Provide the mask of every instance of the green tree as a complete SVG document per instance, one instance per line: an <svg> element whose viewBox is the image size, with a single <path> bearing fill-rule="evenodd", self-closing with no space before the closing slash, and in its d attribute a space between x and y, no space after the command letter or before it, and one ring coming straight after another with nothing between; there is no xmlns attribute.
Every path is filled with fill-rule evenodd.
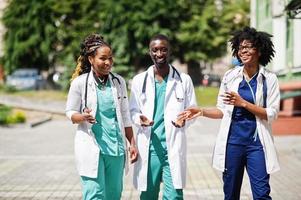
<svg viewBox="0 0 301 200"><path fill-rule="evenodd" d="M249 24L249 20L247 14L249 11L249 1L227 0L222 1L210 0L203 1L199 4L197 0L191 0L186 2L186 4L182 4L186 13L185 20L180 21L180 28L177 32L177 38L179 42L179 49L177 57L181 58L181 61L188 64L188 70L195 84L199 83L200 73L200 68L199 61L203 61L205 63L210 63L227 53L227 42L229 35L232 31L247 25Z"/></svg>
<svg viewBox="0 0 301 200"><path fill-rule="evenodd" d="M65 66L65 70L63 74L63 79L61 80L61 84L65 90L68 88L70 82L70 78L75 68L77 59L79 55L80 49L80 44L85 37L89 34L99 32L99 19L97 18L98 14L97 13L101 11L100 6L97 0L66 0L64 1L48 0L51 5L51 14L55 20L56 32L56 39L53 44L55 51L52 52L52 56L54 60L54 65L51 67L55 67L57 65Z"/></svg>
<svg viewBox="0 0 301 200"><path fill-rule="evenodd" d="M97 0L68 0L64 1L48 0L52 6L51 7L51 12L55 19L56 31L56 40L54 44L55 48L55 52L54 52L57 64L62 64L74 68L76 59L79 55L80 48L80 44L87 35L91 33L97 33L100 31L98 14L97 13L101 11L100 5Z"/></svg>
<svg viewBox="0 0 301 200"><path fill-rule="evenodd" d="M111 43L115 54L115 62L119 67L120 73L135 72L142 68L145 68L151 64L151 61L148 55L148 44L150 39L154 34L161 33L168 35L171 39L171 43L176 45L175 36L175 31L177 31L181 13L181 8L178 4L178 1L170 0L160 1L162 0L144 1L121 0L117 3L112 1L105 1L102 5L102 12L99 12L101 25L100 26L101 31Z"/></svg>
<svg viewBox="0 0 301 200"><path fill-rule="evenodd" d="M29 1L25 0L20 0L16 1L12 0L5 10L2 20L7 30L4 37L4 55L3 62L5 69L9 72L17 68L24 67L35 67L40 69L48 67L50 62L49 55L54 49L51 48L51 44L55 41L56 32L51 15L49 15L51 9L46 1L41 1L33 0Z"/></svg>
<svg viewBox="0 0 301 200"><path fill-rule="evenodd" d="M36 0L11 0L5 12L2 20L7 29L5 36L4 66L9 71L19 67L36 67L40 69L45 69L59 65L67 66L67 81L75 65L79 52L79 45L83 38L91 33L101 33L111 45L114 53L114 70L126 77L130 77L141 68L145 68L152 63L148 55L148 45L150 37L157 33L162 33L168 35L171 41L173 58L179 59L182 63L188 63L190 75L196 75L196 81L200 72L199 60L209 63L226 53L227 40L231 31L248 23L248 17L249 1L229 0L154 0L150 1L132 0L120 0L116 1L104 0L67 0L63 1L49 0L40 1Z"/></svg>

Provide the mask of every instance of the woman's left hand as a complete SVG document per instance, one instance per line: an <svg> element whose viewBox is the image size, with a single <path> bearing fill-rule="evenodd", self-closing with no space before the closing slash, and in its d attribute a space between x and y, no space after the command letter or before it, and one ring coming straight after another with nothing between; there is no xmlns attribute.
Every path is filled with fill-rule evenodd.
<svg viewBox="0 0 301 200"><path fill-rule="evenodd" d="M223 102L228 105L233 105L239 107L244 107L246 106L246 102L238 93L231 91L227 92L224 93L226 94L222 95L223 99Z"/></svg>
<svg viewBox="0 0 301 200"><path fill-rule="evenodd" d="M130 163L133 163L137 161L138 157L138 150L136 146L135 145L131 145L129 148L130 159Z"/></svg>

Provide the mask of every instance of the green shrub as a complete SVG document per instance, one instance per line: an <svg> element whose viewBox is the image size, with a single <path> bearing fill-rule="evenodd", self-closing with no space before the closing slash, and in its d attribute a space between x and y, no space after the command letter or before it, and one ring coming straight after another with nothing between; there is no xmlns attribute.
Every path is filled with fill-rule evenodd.
<svg viewBox="0 0 301 200"><path fill-rule="evenodd" d="M4 105L0 105L0 125L14 124L19 123L24 123L26 121L26 117L24 113L20 111L15 112L12 112L12 108Z"/></svg>
<svg viewBox="0 0 301 200"><path fill-rule="evenodd" d="M0 105L0 124L6 124L6 120L9 115L11 114L12 110L12 108L4 105Z"/></svg>
<svg viewBox="0 0 301 200"><path fill-rule="evenodd" d="M24 123L26 121L26 117L24 113L24 112L19 111L14 114L14 115L16 123Z"/></svg>
<svg viewBox="0 0 301 200"><path fill-rule="evenodd" d="M14 116L10 115L6 117L6 119L5 124L15 124L16 122Z"/></svg>

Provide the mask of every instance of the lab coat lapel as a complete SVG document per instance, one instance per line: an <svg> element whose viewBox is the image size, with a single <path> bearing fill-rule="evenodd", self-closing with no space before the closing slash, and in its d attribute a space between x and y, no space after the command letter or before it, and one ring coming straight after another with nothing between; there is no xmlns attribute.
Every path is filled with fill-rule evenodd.
<svg viewBox="0 0 301 200"><path fill-rule="evenodd" d="M265 68L262 66L260 66L257 78L257 90L255 96L256 94L256 102L255 104L259 106L263 106L263 77L265 77Z"/></svg>
<svg viewBox="0 0 301 200"><path fill-rule="evenodd" d="M96 88L96 84L95 86L96 80L95 82L92 70L88 73L90 73L88 79L87 96L87 107L91 109L91 115L95 117L97 108L97 101Z"/></svg>
<svg viewBox="0 0 301 200"><path fill-rule="evenodd" d="M173 71L172 67L169 66L169 71L167 83L166 89L165 100L165 106L166 106L168 101L169 101L170 96L172 93L173 88L176 86L177 82L175 77L173 77ZM176 88L177 91L180 88Z"/></svg>
<svg viewBox="0 0 301 200"><path fill-rule="evenodd" d="M118 102L118 98L120 98L120 96L118 95L120 91L118 90L120 86L115 84L118 84L117 81L113 81L112 76L113 75L109 74L109 79L111 87L113 97L115 105L117 106L115 107L119 106Z"/></svg>
<svg viewBox="0 0 301 200"><path fill-rule="evenodd" d="M148 75L146 82L146 90L144 95L146 96L146 100L144 106L145 110L144 108L145 113L144 113L148 119L153 119L154 108L155 98L155 86L154 75L154 71L153 67L155 66L151 66L147 71Z"/></svg>
<svg viewBox="0 0 301 200"><path fill-rule="evenodd" d="M238 93L239 85L240 83L243 79L243 66L236 71L234 71L226 75L225 80L227 84L228 89L229 91L233 91L237 93ZM226 108L228 116L230 117L232 116L232 112L234 108L234 105L226 105Z"/></svg>
<svg viewBox="0 0 301 200"><path fill-rule="evenodd" d="M233 80L233 86L234 84L233 91L234 91L238 93L239 85L240 83L243 79L243 68L240 68L237 74L235 74L235 78Z"/></svg>

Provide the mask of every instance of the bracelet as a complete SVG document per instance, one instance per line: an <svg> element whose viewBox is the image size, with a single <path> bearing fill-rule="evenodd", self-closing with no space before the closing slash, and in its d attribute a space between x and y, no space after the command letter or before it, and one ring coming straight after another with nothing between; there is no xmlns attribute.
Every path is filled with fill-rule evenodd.
<svg viewBox="0 0 301 200"><path fill-rule="evenodd" d="M200 108L200 115L198 116L203 116L204 112L202 108Z"/></svg>

